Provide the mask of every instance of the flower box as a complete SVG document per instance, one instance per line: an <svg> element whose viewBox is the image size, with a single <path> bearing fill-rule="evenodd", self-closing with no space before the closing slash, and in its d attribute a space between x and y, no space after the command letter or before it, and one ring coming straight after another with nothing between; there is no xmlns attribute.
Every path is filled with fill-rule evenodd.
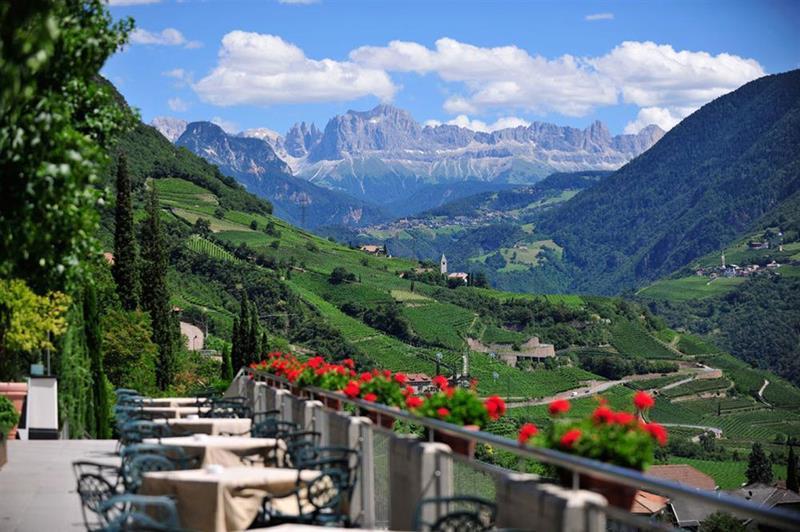
<svg viewBox="0 0 800 532"><path fill-rule="evenodd" d="M476 441L461 436L438 430L434 430L433 435L434 441L446 444L451 448L452 452L470 458L474 458L476 447ZM481 430L478 425L466 425L462 427L466 430L475 431Z"/></svg>
<svg viewBox="0 0 800 532"><path fill-rule="evenodd" d="M13 404L17 414L21 416L24 404L28 391L28 385L24 382L0 382L0 395L7 397ZM8 439L16 439L17 425L13 426L8 434Z"/></svg>

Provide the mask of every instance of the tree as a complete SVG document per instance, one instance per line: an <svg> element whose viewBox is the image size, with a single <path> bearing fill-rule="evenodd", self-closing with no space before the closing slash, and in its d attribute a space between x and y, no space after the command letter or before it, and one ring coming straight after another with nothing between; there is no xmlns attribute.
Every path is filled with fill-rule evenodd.
<svg viewBox="0 0 800 532"><path fill-rule="evenodd" d="M86 259L100 250L96 240L98 220L97 204L102 191L94 185L109 161L107 150L120 134L132 126L132 113L115 102L113 91L97 75L107 58L124 44L132 27L130 18L114 23L103 0L52 1L0 2L0 177L0 277L24 279L37 294L64 289L81 282Z"/></svg>
<svg viewBox="0 0 800 532"><path fill-rule="evenodd" d="M137 246L134 232L133 209L131 197L131 184L128 169L127 156L122 152L118 161L116 183L117 193L116 198L114 244L114 260L112 271L121 303L124 309L133 310L138 307L140 296L140 289Z"/></svg>
<svg viewBox="0 0 800 532"><path fill-rule="evenodd" d="M159 352L156 377L158 388L162 390L166 389L172 381L174 373L175 326L166 278L168 262L164 233L161 223L158 196L155 186L150 186L146 207L147 215L141 231L142 255L142 278L147 280L142 289L142 307L150 316L154 342L158 347Z"/></svg>
<svg viewBox="0 0 800 532"><path fill-rule="evenodd" d="M86 341L86 347L89 355L92 381L92 392L95 436L99 439L106 439L111 437L109 425L110 411L106 385L106 378L103 367L102 334L98 309L96 290L93 284L88 284L84 291L83 306Z"/></svg>
<svg viewBox="0 0 800 532"><path fill-rule="evenodd" d="M209 220L205 218L199 217L196 221L194 225L194 232L202 236L209 236L211 233L211 225Z"/></svg>
<svg viewBox="0 0 800 532"><path fill-rule="evenodd" d="M231 350L230 355L232 367L237 368L241 368L243 364L243 359L241 355L242 340L241 339L241 326L239 317L234 317L231 342Z"/></svg>
<svg viewBox="0 0 800 532"><path fill-rule="evenodd" d="M743 523L731 515L719 511L712 514L702 521L700 523L698 530L698 532L744 532L747 530Z"/></svg>
<svg viewBox="0 0 800 532"><path fill-rule="evenodd" d="M332 271L329 277L329 283L335 285L340 284L346 282L355 282L357 278L355 275L349 272L344 268L340 266L336 266Z"/></svg>
<svg viewBox="0 0 800 532"><path fill-rule="evenodd" d="M482 271L478 271L469 277L470 283L472 286L482 288L489 288L489 282L486 273Z"/></svg>
<svg viewBox="0 0 800 532"><path fill-rule="evenodd" d="M756 483L769 484L773 481L772 465L759 442L753 443L746 472L747 483L752 484Z"/></svg>
<svg viewBox="0 0 800 532"><path fill-rule="evenodd" d="M251 220L249 226L251 230L256 231L258 228L258 224L257 220Z"/></svg>
<svg viewBox="0 0 800 532"><path fill-rule="evenodd" d="M797 455L795 454L794 447L790 445L787 461L787 473L786 488L795 492L800 492L800 481L798 478L799 471L798 470L799 467Z"/></svg>
<svg viewBox="0 0 800 532"><path fill-rule="evenodd" d="M131 311L112 309L102 316L101 321L104 371L114 386L135 389L144 395L156 392L156 365L159 352L158 347L152 340L152 332L150 320L147 314L139 310Z"/></svg>
<svg viewBox="0 0 800 532"><path fill-rule="evenodd" d="M231 381L233 378L233 367L231 357L231 352L229 347L225 346L222 351L221 378L225 381Z"/></svg>

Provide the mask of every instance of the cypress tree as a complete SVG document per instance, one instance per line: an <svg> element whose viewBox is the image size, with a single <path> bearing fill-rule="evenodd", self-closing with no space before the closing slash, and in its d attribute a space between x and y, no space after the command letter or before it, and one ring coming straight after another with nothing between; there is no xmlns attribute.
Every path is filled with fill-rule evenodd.
<svg viewBox="0 0 800 532"><path fill-rule="evenodd" d="M250 329L250 319L251 315L249 298L247 292L243 291L240 307L239 326L239 336L238 334L239 345L238 360L239 366L233 366L237 372L240 367L249 364L250 350L250 343L249 339Z"/></svg>
<svg viewBox="0 0 800 532"><path fill-rule="evenodd" d="M232 367L239 369L242 365L241 348L241 327L238 317L234 317L231 344L230 356Z"/></svg>
<svg viewBox="0 0 800 532"><path fill-rule="evenodd" d="M157 193L154 186L149 191L146 208L147 216L141 231L142 257L142 278L147 280L142 289L142 308L150 315L153 333L153 341L158 347L159 352L156 375L157 385L161 390L166 389L172 381L174 369L175 322L170 303L166 277L167 273L168 261L163 230L161 225L159 204Z"/></svg>
<svg viewBox="0 0 800 532"><path fill-rule="evenodd" d="M105 439L111 436L109 426L110 412L103 366L102 353L102 336L95 286L89 283L84 289L83 307L86 342L86 347L89 355L92 381L92 392L95 435L100 439Z"/></svg>
<svg viewBox="0 0 800 532"><path fill-rule="evenodd" d="M268 352L268 336L266 331L262 331L260 340L259 345L259 349L257 355L257 361L263 360Z"/></svg>
<svg viewBox="0 0 800 532"><path fill-rule="evenodd" d="M260 336L260 328L258 312L255 303L250 303L250 328L248 334L248 351L247 364L253 363L257 360L259 348Z"/></svg>
<svg viewBox="0 0 800 532"><path fill-rule="evenodd" d="M225 346L222 353L221 378L225 381L229 381L233 379L233 368L231 356L231 350L229 347Z"/></svg>
<svg viewBox="0 0 800 532"><path fill-rule="evenodd" d="M787 471L786 488L795 492L800 492L800 480L798 477L798 469L799 465L797 456L794 451L794 446L790 445L787 462Z"/></svg>
<svg viewBox="0 0 800 532"><path fill-rule="evenodd" d="M140 298L140 289L137 246L134 233L133 210L131 196L131 184L128 172L127 159L123 152L119 158L117 170L116 183L117 190L115 216L114 250L114 263L112 267L113 276L116 283L116 289L123 307L127 310L135 310L139 304Z"/></svg>
<svg viewBox="0 0 800 532"><path fill-rule="evenodd" d="M748 465L746 472L747 484L759 483L768 484L772 483L773 477L772 465L759 442L753 443Z"/></svg>

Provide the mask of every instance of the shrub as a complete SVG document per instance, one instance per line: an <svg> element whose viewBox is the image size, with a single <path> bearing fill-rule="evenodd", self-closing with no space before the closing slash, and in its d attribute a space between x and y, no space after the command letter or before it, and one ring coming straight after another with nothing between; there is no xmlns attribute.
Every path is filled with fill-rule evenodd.
<svg viewBox="0 0 800 532"><path fill-rule="evenodd" d="M6 396L0 396L0 435L4 438L17 423L19 418L19 417L13 404Z"/></svg>

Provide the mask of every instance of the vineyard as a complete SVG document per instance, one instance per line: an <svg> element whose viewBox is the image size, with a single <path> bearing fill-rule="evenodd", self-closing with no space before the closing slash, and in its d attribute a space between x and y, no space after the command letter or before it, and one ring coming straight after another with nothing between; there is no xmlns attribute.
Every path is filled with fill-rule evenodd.
<svg viewBox="0 0 800 532"><path fill-rule="evenodd" d="M719 352L719 349L694 336L686 334L681 334L676 347L682 352L688 355L692 356Z"/></svg>
<svg viewBox="0 0 800 532"><path fill-rule="evenodd" d="M686 378L686 374L673 374L644 380L630 381L625 384L629 387L636 390L648 390L657 389L672 383Z"/></svg>
<svg viewBox="0 0 800 532"><path fill-rule="evenodd" d="M620 321L613 327L613 337L611 343L621 354L633 357L663 359L675 359L678 355L666 347L656 340L640 327L625 321Z"/></svg>
<svg viewBox="0 0 800 532"><path fill-rule="evenodd" d="M745 472L747 468L747 461L730 461L722 462L676 457L672 457L669 463L688 464L712 477L716 481L719 488L728 490L738 488L746 482ZM786 466L773 465L773 474L776 479L786 479Z"/></svg>
<svg viewBox="0 0 800 532"><path fill-rule="evenodd" d="M190 250L207 255L215 259L233 262L239 262L239 260L222 247L196 234L192 234L187 241L187 245Z"/></svg>
<svg viewBox="0 0 800 532"><path fill-rule="evenodd" d="M435 344L454 350L459 350L465 347L465 338L472 323L475 319L475 314L461 307L455 305L443 303L430 303L421 305L407 306L403 309L403 314L409 321L415 332L426 341Z"/></svg>
<svg viewBox="0 0 800 532"><path fill-rule="evenodd" d="M717 379L696 379L692 381L660 392L663 397L671 398L727 389L731 384L726 378L719 378Z"/></svg>

